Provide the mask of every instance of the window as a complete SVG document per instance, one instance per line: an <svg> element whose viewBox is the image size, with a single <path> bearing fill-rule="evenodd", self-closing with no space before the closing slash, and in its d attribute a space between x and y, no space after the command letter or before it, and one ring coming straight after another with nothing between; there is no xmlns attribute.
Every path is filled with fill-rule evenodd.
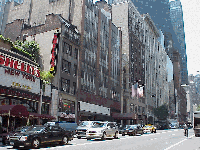
<svg viewBox="0 0 200 150"><path fill-rule="evenodd" d="M76 82L73 82L73 93L75 96L76 92Z"/></svg>
<svg viewBox="0 0 200 150"><path fill-rule="evenodd" d="M71 62L68 62L68 72L70 75L71 63Z"/></svg>
<svg viewBox="0 0 200 150"><path fill-rule="evenodd" d="M67 67L68 61L63 59L62 62L62 71L67 72L68 72L68 65Z"/></svg>
<svg viewBox="0 0 200 150"><path fill-rule="evenodd" d="M77 76L77 66L78 65L74 64L74 75Z"/></svg>
<svg viewBox="0 0 200 150"><path fill-rule="evenodd" d="M69 45L69 55L72 56L72 47L73 46Z"/></svg>
<svg viewBox="0 0 200 150"><path fill-rule="evenodd" d="M74 58L77 59L78 57L78 49L75 48L74 54Z"/></svg>
<svg viewBox="0 0 200 150"><path fill-rule="evenodd" d="M70 80L66 80L67 85L66 92L69 93L70 91Z"/></svg>

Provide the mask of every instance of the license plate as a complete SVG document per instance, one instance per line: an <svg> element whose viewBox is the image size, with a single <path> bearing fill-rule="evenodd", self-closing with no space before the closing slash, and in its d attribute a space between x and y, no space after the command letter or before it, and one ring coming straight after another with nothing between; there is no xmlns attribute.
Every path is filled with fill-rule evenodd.
<svg viewBox="0 0 200 150"><path fill-rule="evenodd" d="M88 134L91 135L96 135L94 134Z"/></svg>
<svg viewBox="0 0 200 150"><path fill-rule="evenodd" d="M14 142L10 142L10 145L14 145Z"/></svg>

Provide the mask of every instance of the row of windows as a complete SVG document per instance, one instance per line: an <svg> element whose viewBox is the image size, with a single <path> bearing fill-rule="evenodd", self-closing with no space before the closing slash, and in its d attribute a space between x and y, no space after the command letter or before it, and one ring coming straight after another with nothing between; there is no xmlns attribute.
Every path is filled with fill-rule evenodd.
<svg viewBox="0 0 200 150"><path fill-rule="evenodd" d="M70 79L66 79L62 78L61 81L61 91L63 91L70 94L75 95L76 93L76 82L73 82L71 86L70 83Z"/></svg>
<svg viewBox="0 0 200 150"><path fill-rule="evenodd" d="M79 49L75 48L73 50L72 45L69 44L65 42L63 44L63 54L69 54L67 55L72 56L75 58L73 59L78 59L78 50Z"/></svg>
<svg viewBox="0 0 200 150"><path fill-rule="evenodd" d="M62 62L62 71L68 73L69 74L73 73L75 77L76 75L77 77L77 64L74 64L72 68L71 64L72 63L68 61L63 59Z"/></svg>

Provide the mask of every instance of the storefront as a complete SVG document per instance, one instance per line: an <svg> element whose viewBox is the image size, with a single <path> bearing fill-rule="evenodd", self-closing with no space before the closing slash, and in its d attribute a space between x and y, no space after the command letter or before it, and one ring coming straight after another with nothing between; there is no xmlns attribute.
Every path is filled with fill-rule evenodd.
<svg viewBox="0 0 200 150"><path fill-rule="evenodd" d="M29 113L26 108L25 106L21 105L3 105L1 106L0 107L0 115L2 118L2 127L7 129L5 130L9 131L12 130L18 127L19 126L24 126L28 123L27 122L29 115Z"/></svg>
<svg viewBox="0 0 200 150"><path fill-rule="evenodd" d="M54 118L48 115L50 111L51 98L50 96L42 95L41 89L40 72L39 68L38 68L36 63L22 55L16 53L2 48L0 51L0 108L2 119L1 123L7 127L7 131L17 127L17 126L28 125L36 124L45 122L45 120L50 120ZM21 112L19 108L23 108L25 112ZM10 113L14 110L16 113ZM39 116L40 113L45 115ZM33 113L33 114L29 116L29 113ZM17 112L21 114L16 115ZM38 115L35 114L39 113Z"/></svg>

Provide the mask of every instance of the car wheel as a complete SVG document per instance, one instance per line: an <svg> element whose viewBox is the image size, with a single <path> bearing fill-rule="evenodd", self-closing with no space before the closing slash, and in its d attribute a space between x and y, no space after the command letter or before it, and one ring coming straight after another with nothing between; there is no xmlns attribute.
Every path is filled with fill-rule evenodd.
<svg viewBox="0 0 200 150"><path fill-rule="evenodd" d="M66 145L67 143L68 145L68 137L66 136L65 135L62 139L62 144Z"/></svg>
<svg viewBox="0 0 200 150"><path fill-rule="evenodd" d="M115 134L114 138L117 139L119 138L119 136L118 132L115 132Z"/></svg>
<svg viewBox="0 0 200 150"><path fill-rule="evenodd" d="M40 144L40 140L38 138L34 138L36 139L33 139L32 143L32 147L35 148L39 148Z"/></svg>
<svg viewBox="0 0 200 150"><path fill-rule="evenodd" d="M105 140L106 138L106 133L104 132L102 136L101 140Z"/></svg>
<svg viewBox="0 0 200 150"><path fill-rule="evenodd" d="M122 136L125 136L125 133L122 133Z"/></svg>

